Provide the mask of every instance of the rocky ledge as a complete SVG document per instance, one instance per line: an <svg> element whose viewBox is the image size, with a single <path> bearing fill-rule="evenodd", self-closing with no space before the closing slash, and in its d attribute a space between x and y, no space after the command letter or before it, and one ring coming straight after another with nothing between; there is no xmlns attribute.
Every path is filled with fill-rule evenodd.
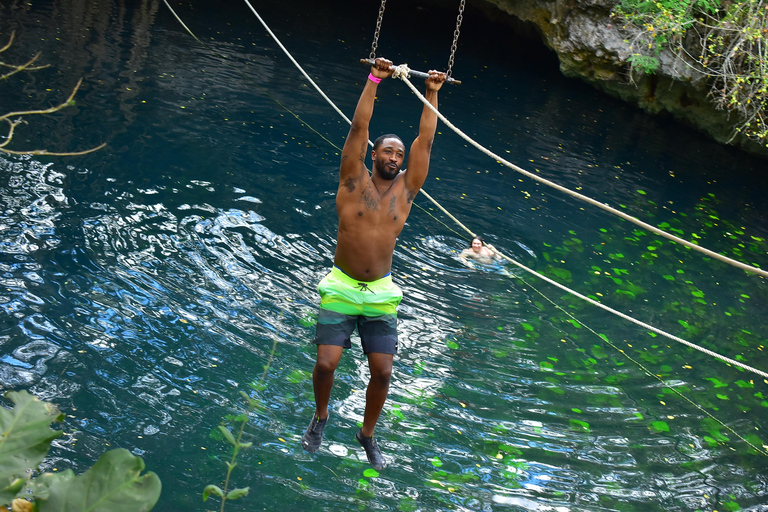
<svg viewBox="0 0 768 512"><path fill-rule="evenodd" d="M715 107L709 99L707 82L702 76L698 76L670 53L660 55L661 65L655 74L630 73L630 66L627 60L631 54L626 42L627 35L609 16L616 2L609 0L477 0L473 3L496 21L506 21L519 28L521 21L533 28L543 42L558 55L561 70L566 76L578 77L611 94L638 105L649 113L667 112L680 121L705 133L720 143L733 145L753 154L768 157L768 148L741 136L733 137L734 120L729 118L728 113Z"/></svg>

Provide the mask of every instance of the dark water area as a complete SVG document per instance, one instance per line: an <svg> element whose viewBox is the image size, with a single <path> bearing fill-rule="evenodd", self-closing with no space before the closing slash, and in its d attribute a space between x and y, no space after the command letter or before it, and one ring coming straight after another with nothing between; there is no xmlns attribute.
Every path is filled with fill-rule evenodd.
<svg viewBox="0 0 768 512"><path fill-rule="evenodd" d="M768 511L768 459L738 437L768 451L768 383L759 377L615 317L507 264L469 266L457 257L469 237L420 195L396 247L392 274L406 296L400 308L400 342L390 394L376 433L391 466L375 476L353 437L362 418L368 373L359 344L345 354L337 374L325 444L316 456L303 452L299 441L313 410L311 379L318 282L331 265L335 246L339 149L349 128L283 54L243 2L172 2L177 14L206 45L197 44L161 2L33 1L0 3L0 44L15 30L15 42L0 60L20 64L40 50L45 69L19 73L0 83L2 111L47 108L63 101L82 77L75 106L19 125L9 148L75 152L106 142L104 150L77 157L0 156L0 389L29 391L58 405L68 417L43 469L85 471L103 451L120 446L143 458L164 484L157 511L218 510L199 496L207 483L222 484L229 452L216 427L243 411L242 390L267 406L250 414L244 435L254 446L240 454L232 485L251 487L249 496L226 504L228 510ZM440 91L440 111L471 137L513 163L731 257L768 269L768 162L720 145L665 117L653 117L559 74L555 57L529 40L519 39L469 5L453 71L464 83ZM764 371L767 367L766 280L684 248L498 165L440 123L425 189L463 223L520 263L660 329ZM342 111L351 116L368 72L357 60L368 56L378 3L302 2L252 3L295 58ZM419 69L446 67L456 15L412 2L389 4L377 53ZM370 133L396 132L409 142L417 133L421 104L404 84L388 79L380 87Z"/></svg>

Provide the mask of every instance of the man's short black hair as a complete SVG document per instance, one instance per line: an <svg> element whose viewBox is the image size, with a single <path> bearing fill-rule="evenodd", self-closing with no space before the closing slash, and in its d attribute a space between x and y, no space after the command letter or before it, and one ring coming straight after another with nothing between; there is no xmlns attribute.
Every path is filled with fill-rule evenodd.
<svg viewBox="0 0 768 512"><path fill-rule="evenodd" d="M377 150L383 141L384 140L388 138L394 138L400 141L403 145L404 147L404 144L402 140L398 135L394 134L386 134L379 136L374 142L373 146L373 150Z"/></svg>

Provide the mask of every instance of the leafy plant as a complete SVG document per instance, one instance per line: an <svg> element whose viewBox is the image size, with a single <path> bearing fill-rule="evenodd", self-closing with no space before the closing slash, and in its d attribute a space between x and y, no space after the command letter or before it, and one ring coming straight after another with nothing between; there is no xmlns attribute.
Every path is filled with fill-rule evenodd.
<svg viewBox="0 0 768 512"><path fill-rule="evenodd" d="M733 134L742 133L768 147L768 45L764 44L768 36L768 7L763 0L737 0L729 2L718 0L621 0L612 12L614 16L625 22L623 28L628 34L627 42L632 55L628 60L634 70L646 73L655 73L660 66L659 53L666 48L700 76L709 78L709 93L716 107L738 114L740 121Z"/></svg>
<svg viewBox="0 0 768 512"><path fill-rule="evenodd" d="M160 479L152 472L141 475L145 468L143 460L124 449L116 449L103 454L95 464L82 475L77 476L70 470L55 474L47 473L33 477L33 473L46 456L52 441L61 435L61 431L52 430L49 425L63 419L63 415L51 404L41 401L25 391L9 392L5 395L14 405L12 409L0 408L0 503L11 504L13 511L64 512L139 512L152 510L159 497L161 489ZM7 508L0 506L0 511L7 512Z"/></svg>

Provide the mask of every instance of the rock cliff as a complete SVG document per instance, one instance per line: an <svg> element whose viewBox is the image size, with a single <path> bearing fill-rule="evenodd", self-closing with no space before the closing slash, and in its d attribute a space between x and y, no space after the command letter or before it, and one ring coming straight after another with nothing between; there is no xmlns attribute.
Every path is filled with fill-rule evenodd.
<svg viewBox="0 0 768 512"><path fill-rule="evenodd" d="M475 0L473 4L495 20L511 22L511 26L521 28L520 20L531 27L544 43L558 55L561 70L566 76L578 77L611 94L638 105L649 113L669 113L677 119L707 134L720 143L731 144L751 153L768 157L768 148L740 136L733 138L734 119L729 119L727 112L716 109L707 96L708 88L706 80L693 74L689 68L670 53L660 55L661 66L655 74L650 75L637 73L631 74L628 62L630 51L626 43L627 33L609 17L616 0Z"/></svg>

